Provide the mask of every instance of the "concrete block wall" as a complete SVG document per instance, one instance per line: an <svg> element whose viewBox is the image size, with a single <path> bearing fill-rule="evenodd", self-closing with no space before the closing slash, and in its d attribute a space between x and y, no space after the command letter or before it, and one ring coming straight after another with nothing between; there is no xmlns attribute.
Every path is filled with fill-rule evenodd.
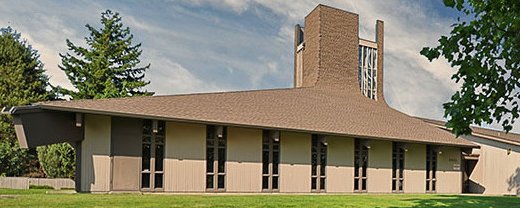
<svg viewBox="0 0 520 208"><path fill-rule="evenodd" d="M29 189L29 183L28 178L24 177L0 177L0 188L15 189Z"/></svg>
<svg viewBox="0 0 520 208"><path fill-rule="evenodd" d="M58 190L61 189L75 189L75 184L74 180L66 178L38 178L16 177L0 177L0 188L15 189L29 189L31 185L40 186L48 186Z"/></svg>

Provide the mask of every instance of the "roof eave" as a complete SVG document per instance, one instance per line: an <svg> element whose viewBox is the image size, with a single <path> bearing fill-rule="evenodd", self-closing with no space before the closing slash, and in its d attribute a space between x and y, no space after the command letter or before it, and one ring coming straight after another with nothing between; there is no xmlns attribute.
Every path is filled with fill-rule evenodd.
<svg viewBox="0 0 520 208"><path fill-rule="evenodd" d="M278 127L274 126L252 125L237 123L224 122L203 120L193 119L177 118L142 114L136 114L126 113L107 111L88 109L74 108L51 106L53 105L38 104L37 106L42 109L48 110L65 111L81 113L94 114L114 116L124 117L128 117L146 119L152 119L169 121L180 122L203 124L221 125L237 127L254 128L258 128L276 130L281 130L305 133L318 134L325 134L333 136L339 136L352 137L366 139L373 139L391 141L407 142L411 143L426 144L434 144L457 147L467 147L478 148L481 146L474 144L459 144L436 142L428 142L409 140L410 139L393 138L377 137L366 135L360 135L348 134L333 132L328 132L308 130L304 129L292 128Z"/></svg>

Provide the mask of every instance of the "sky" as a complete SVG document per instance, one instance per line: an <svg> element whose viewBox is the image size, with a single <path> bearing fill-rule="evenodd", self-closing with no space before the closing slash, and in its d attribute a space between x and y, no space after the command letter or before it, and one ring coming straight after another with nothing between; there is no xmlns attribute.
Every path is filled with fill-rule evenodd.
<svg viewBox="0 0 520 208"><path fill-rule="evenodd" d="M460 86L449 78L456 71L443 59L431 62L418 53L424 46L436 46L439 36L449 34L451 24L455 23L458 13L453 9L444 7L441 1L419 1L397 0L376 1L332 0L321 1L309 0L288 1L284 0L175 0L149 1L94 1L0 0L0 27L12 26L38 51L52 85L72 88L66 76L58 67L61 62L59 54L67 53L66 38L78 45L85 46L84 38L89 34L85 26L89 24L97 28L102 27L99 21L101 13L107 9L120 13L124 25L129 27L134 37L134 43L142 43L141 63L152 65L144 77L152 83L145 88L160 95L293 87L293 29L295 24L303 24L303 18L320 3L335 7L359 14L360 22L360 38L375 40L375 24L377 19L385 21L384 96L390 106L409 115L437 119L443 119L443 105Z"/></svg>

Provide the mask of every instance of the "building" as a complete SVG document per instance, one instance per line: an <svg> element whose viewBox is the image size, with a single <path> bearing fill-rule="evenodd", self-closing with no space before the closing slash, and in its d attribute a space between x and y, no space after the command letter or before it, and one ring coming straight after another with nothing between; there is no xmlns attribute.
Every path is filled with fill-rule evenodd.
<svg viewBox="0 0 520 208"><path fill-rule="evenodd" d="M463 153L463 193L473 193L497 195L515 195L520 196L520 134L508 133L477 127L472 127L472 135L462 135L461 137L480 146L480 148L474 148L471 152ZM445 122L422 118L424 121L441 128L445 128Z"/></svg>
<svg viewBox="0 0 520 208"><path fill-rule="evenodd" d="M108 99L40 102L30 106L15 107L7 111L13 115L18 140L23 147L32 147L60 142L71 142L77 151L76 190L83 192L265 192L298 193L322 192L333 193L459 193L463 191L464 155L472 156L479 144L454 136L443 128L394 110L386 104L383 94L384 29L382 20L376 22L376 34L375 41L360 39L358 34L359 22L356 14L319 4L305 19L305 27L295 26L295 75L293 88L249 91Z"/></svg>

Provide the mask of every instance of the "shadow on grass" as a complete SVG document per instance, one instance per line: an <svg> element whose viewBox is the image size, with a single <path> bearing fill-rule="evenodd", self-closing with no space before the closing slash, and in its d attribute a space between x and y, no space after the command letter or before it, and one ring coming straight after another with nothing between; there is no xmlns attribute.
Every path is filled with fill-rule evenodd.
<svg viewBox="0 0 520 208"><path fill-rule="evenodd" d="M416 198L404 199L404 201L408 201L414 204L410 207L424 208L422 207L434 207L457 208L472 207L470 208L479 207L484 207L488 208L493 207L520 207L520 197L494 196L469 196L465 195L461 196L445 195L436 195L435 197L424 199L426 198Z"/></svg>

